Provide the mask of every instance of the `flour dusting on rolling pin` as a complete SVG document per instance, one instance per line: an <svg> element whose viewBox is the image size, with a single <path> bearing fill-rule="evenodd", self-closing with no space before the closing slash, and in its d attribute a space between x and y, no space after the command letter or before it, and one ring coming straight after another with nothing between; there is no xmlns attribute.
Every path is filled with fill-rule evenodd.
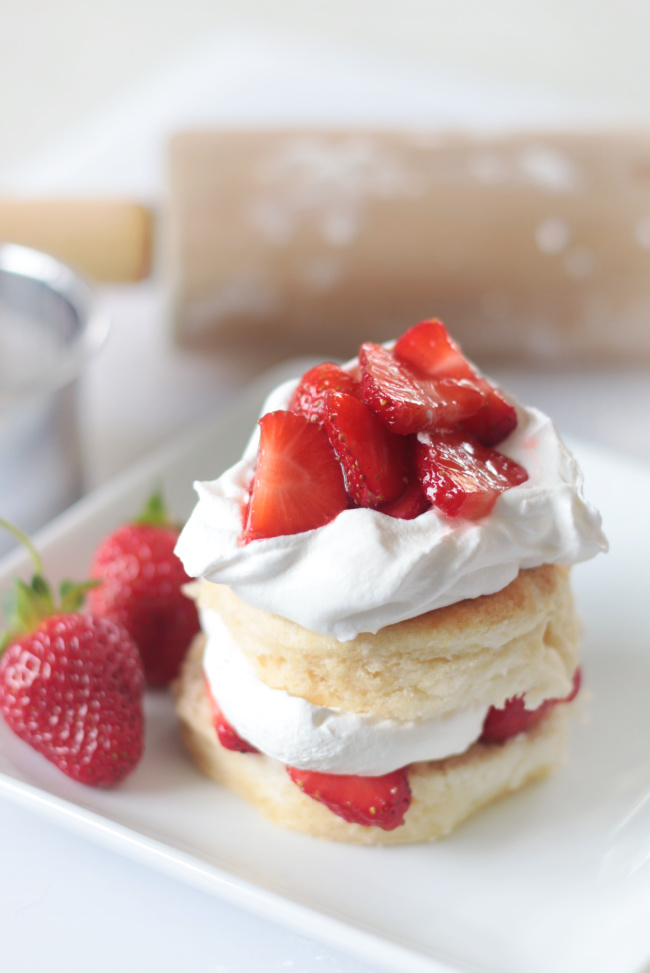
<svg viewBox="0 0 650 973"><path fill-rule="evenodd" d="M171 146L171 189L166 241L176 335L186 346L266 350L273 359L300 352L349 357L365 333L384 341L411 321L435 315L454 321L456 335L470 355L489 362L497 347L517 361L632 360L650 359L650 334L644 324L650 315L650 239L646 224L650 210L650 136L556 133L474 136L429 132L296 130L281 132L201 132L177 134Z"/></svg>

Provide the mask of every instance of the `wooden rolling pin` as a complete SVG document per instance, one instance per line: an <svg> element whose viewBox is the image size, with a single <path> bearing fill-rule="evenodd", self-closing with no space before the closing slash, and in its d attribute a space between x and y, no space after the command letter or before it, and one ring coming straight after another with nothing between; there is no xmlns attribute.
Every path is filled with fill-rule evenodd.
<svg viewBox="0 0 650 973"><path fill-rule="evenodd" d="M417 132L274 131L180 133L171 144L171 183L165 248L178 340L197 347L270 348L275 357L297 351L329 356L354 354L360 340L389 338L424 317L440 316L471 356L538 362L650 360L650 135L643 133L525 133L496 137Z"/></svg>
<svg viewBox="0 0 650 973"><path fill-rule="evenodd" d="M153 220L150 211L137 203L108 199L32 199L0 199L0 242L18 243L46 252L73 266L98 282L133 282L145 278L150 273L153 232Z"/></svg>

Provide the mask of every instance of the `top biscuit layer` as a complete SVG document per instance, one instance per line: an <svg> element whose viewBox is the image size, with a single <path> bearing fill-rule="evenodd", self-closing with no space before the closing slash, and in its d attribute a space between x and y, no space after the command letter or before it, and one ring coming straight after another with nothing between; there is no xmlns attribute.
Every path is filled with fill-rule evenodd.
<svg viewBox="0 0 650 973"><path fill-rule="evenodd" d="M579 628L574 608L567 568L548 565L520 572L517 578L502 591L441 608L346 642L312 632L296 624L242 602L228 587L201 581L197 594L198 607L217 611L264 683L304 698L317 705L403 720L445 715L473 703L499 706L512 696L525 694L528 707L535 708L545 699L565 697L572 689L572 676L577 664Z"/></svg>

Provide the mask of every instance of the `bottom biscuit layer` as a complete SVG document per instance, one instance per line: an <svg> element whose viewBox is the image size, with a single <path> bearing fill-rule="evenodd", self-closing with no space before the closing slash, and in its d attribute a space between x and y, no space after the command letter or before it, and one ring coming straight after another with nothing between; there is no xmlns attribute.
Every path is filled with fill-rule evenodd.
<svg viewBox="0 0 650 973"><path fill-rule="evenodd" d="M443 760L417 763L409 766L408 777L413 799L403 825L391 831L346 822L323 805L304 794L289 778L283 764L262 755L228 751L220 745L213 726L202 672L203 636L198 636L189 653L176 686L177 706L186 746L197 764L205 774L251 802L276 824L321 838L360 844L394 844L423 842L443 836L476 811L510 792L550 773L564 753L568 706L555 707L533 730L496 745L474 744L466 753Z"/></svg>

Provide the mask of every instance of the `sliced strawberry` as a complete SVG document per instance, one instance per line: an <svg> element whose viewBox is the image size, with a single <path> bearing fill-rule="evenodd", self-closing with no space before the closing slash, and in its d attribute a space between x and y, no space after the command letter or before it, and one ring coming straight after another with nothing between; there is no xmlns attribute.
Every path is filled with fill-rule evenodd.
<svg viewBox="0 0 650 973"><path fill-rule="evenodd" d="M256 539L299 533L322 526L334 518L349 505L341 468L323 428L303 417L283 410L267 414L260 419L261 435L258 462L252 489L244 537L246 542Z"/></svg>
<svg viewBox="0 0 650 973"><path fill-rule="evenodd" d="M212 721L220 742L224 748L233 751L245 753L259 753L259 750L241 737L230 723L226 719L218 705L212 693L207 679L204 679L205 687L210 706Z"/></svg>
<svg viewBox="0 0 650 973"><path fill-rule="evenodd" d="M322 423L323 419L325 394L328 390L344 392L351 394L356 394L360 390L359 382L335 363L326 362L311 369L304 374L294 392L288 409L294 413L303 415L311 421Z"/></svg>
<svg viewBox="0 0 650 973"><path fill-rule="evenodd" d="M398 360L424 372L428 376L439 379L443 378L464 379L472 382L485 393L485 401L477 413L463 421L462 427L483 445L493 446L505 439L516 427L517 417L515 408L507 402L500 392L485 379L478 376L463 354L460 348L451 338L442 322L435 320L418 323L402 335L395 344L394 353Z"/></svg>
<svg viewBox="0 0 650 973"><path fill-rule="evenodd" d="M394 518L407 520L414 519L431 507L431 503L424 494L423 489L418 479L413 476L402 495L395 500L378 508L383 513Z"/></svg>
<svg viewBox="0 0 650 973"><path fill-rule="evenodd" d="M486 391L486 402L475 415L461 423L461 427L476 439L481 444L487 447L492 447L502 442L517 426L517 416L516 409L493 387L484 379L477 379L477 384Z"/></svg>
<svg viewBox="0 0 650 973"><path fill-rule="evenodd" d="M485 719L480 742L485 743L499 743L511 737L527 730L539 723L549 710L559 703L572 701L578 694L581 683L581 671L578 667L574 673L572 690L568 696L562 699L553 699L545 700L540 706L533 710L526 709L523 697L513 697L507 701L502 708L491 707Z"/></svg>
<svg viewBox="0 0 650 973"><path fill-rule="evenodd" d="M449 518L461 517L476 520L490 513L499 495L511 487L517 486L527 480L528 475L523 467L495 450L482 446L460 431L437 434L426 442L417 442L415 452L415 463L416 471L428 499Z"/></svg>
<svg viewBox="0 0 650 973"><path fill-rule="evenodd" d="M369 826L375 826L387 831L393 830L403 824L405 814L411 804L411 793L405 768L377 777L338 775L300 770L287 766L288 775L307 795L324 804L332 811L349 822Z"/></svg>
<svg viewBox="0 0 650 973"><path fill-rule="evenodd" d="M513 697L506 702L503 708L490 707L485 720L480 742L485 743L498 743L527 730L535 726L554 705L556 701L546 700L538 708L531 710L525 708L523 697Z"/></svg>
<svg viewBox="0 0 650 973"><path fill-rule="evenodd" d="M404 435L421 431L433 431L437 429L451 429L477 412L485 402L485 394L470 381L445 378L437 379L416 371L396 358L392 351L375 344L367 343L361 346L359 358L362 376L361 384L363 399L369 407L393 432Z"/></svg>
<svg viewBox="0 0 650 973"><path fill-rule="evenodd" d="M396 342L394 348L395 357L433 377L476 379L476 375L460 348L450 337L444 324L438 320L433 319L421 322L408 329Z"/></svg>
<svg viewBox="0 0 650 973"><path fill-rule="evenodd" d="M412 452L410 443L403 437L397 436L388 430L361 400L347 393L330 391L326 393L324 414L325 428L343 469L349 496L357 506L375 507L398 498L403 492L408 482L412 467Z"/></svg>

